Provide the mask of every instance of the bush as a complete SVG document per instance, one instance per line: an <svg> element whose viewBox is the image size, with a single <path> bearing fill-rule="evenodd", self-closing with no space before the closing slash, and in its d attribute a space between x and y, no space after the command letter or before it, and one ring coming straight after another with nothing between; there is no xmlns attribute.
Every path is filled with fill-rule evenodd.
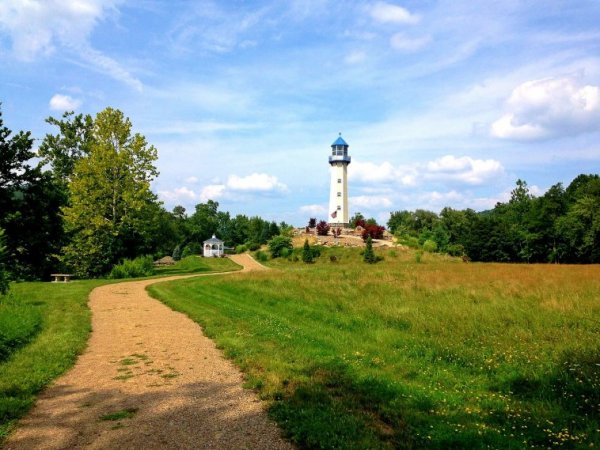
<svg viewBox="0 0 600 450"><path fill-rule="evenodd" d="M369 236L373 239L382 239L384 231L385 231L385 227L374 224L367 223L364 227L362 234L362 238L366 241Z"/></svg>
<svg viewBox="0 0 600 450"><path fill-rule="evenodd" d="M311 253L312 251L313 258L317 258L321 256L322 247L317 245L311 247Z"/></svg>
<svg viewBox="0 0 600 450"><path fill-rule="evenodd" d="M466 253L465 252L463 245L457 244L450 244L452 245L448 245L446 250L449 255L454 256L462 256Z"/></svg>
<svg viewBox="0 0 600 450"><path fill-rule="evenodd" d="M428 239L423 244L423 250L424 250L428 252L434 252L437 250L438 246L436 242L432 240Z"/></svg>
<svg viewBox="0 0 600 450"><path fill-rule="evenodd" d="M196 242L194 242L187 244L184 248L182 253L182 257L185 257L193 255L198 255L202 254L202 245Z"/></svg>
<svg viewBox="0 0 600 450"><path fill-rule="evenodd" d="M172 256L173 260L177 261L181 260L182 256L182 253L181 246L177 244L173 251Z"/></svg>
<svg viewBox="0 0 600 450"><path fill-rule="evenodd" d="M399 244L404 245L411 248L419 248L420 246L419 242L417 237L408 235L399 235L398 237L397 235L398 242Z"/></svg>
<svg viewBox="0 0 600 450"><path fill-rule="evenodd" d="M323 236L327 236L329 232L330 228L329 224L326 221L322 220L316 226L316 230L318 235Z"/></svg>
<svg viewBox="0 0 600 450"><path fill-rule="evenodd" d="M108 278L113 279L132 278L150 276L154 274L154 267L152 258L149 256L137 257L133 260L126 259L120 264L114 266L110 273Z"/></svg>
<svg viewBox="0 0 600 450"><path fill-rule="evenodd" d="M279 253L282 258L286 258L290 255L292 251L288 248L285 248L285 247L281 249Z"/></svg>
<svg viewBox="0 0 600 450"><path fill-rule="evenodd" d="M268 255L264 252L260 250L255 253L255 255L257 260L261 262L266 262L268 259Z"/></svg>
<svg viewBox="0 0 600 450"><path fill-rule="evenodd" d="M417 263L421 263L422 258L423 254L423 251L420 250L415 253L415 260Z"/></svg>
<svg viewBox="0 0 600 450"><path fill-rule="evenodd" d="M373 250L372 243L372 238L368 235L366 242L366 248L363 255L363 260L368 263L372 264L378 261L377 260Z"/></svg>
<svg viewBox="0 0 600 450"><path fill-rule="evenodd" d="M251 243L247 243L246 245L249 251L256 251L260 249L261 248L261 244L254 242L249 242Z"/></svg>
<svg viewBox="0 0 600 450"><path fill-rule="evenodd" d="M317 223L316 218L310 218L308 224L308 228L315 228Z"/></svg>
<svg viewBox="0 0 600 450"><path fill-rule="evenodd" d="M247 251L247 249L246 245L237 245L235 248L235 253L237 254L241 254Z"/></svg>
<svg viewBox="0 0 600 450"><path fill-rule="evenodd" d="M280 256L287 256L293 250L292 239L288 237L284 236L277 236L268 241L268 246L271 253L271 258L276 258ZM284 255L283 254L284 249L287 249L286 254Z"/></svg>

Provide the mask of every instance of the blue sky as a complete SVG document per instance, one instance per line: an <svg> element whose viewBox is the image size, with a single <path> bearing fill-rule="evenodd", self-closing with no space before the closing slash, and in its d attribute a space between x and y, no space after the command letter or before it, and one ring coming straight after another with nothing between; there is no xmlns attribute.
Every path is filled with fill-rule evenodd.
<svg viewBox="0 0 600 450"><path fill-rule="evenodd" d="M5 124L14 130L31 130L37 139L52 131L43 120L67 110L94 114L108 106L121 109L158 150L160 175L152 187L169 209L180 203L191 212L195 204L214 198L224 210L303 225L309 217L326 218L329 191L328 153L339 131L350 146L350 210L386 221L391 210L423 208L439 211L444 206L482 210L506 199L518 178L525 179L538 196L557 181L567 184L580 173L599 173L600 163L600 2L596 0L483 0L355 1L331 0L247 1L109 0L0 0L0 96Z"/></svg>

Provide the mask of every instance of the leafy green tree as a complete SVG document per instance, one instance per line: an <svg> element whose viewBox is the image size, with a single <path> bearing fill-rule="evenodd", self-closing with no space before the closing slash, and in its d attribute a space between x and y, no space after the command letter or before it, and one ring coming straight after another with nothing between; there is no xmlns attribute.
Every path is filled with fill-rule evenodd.
<svg viewBox="0 0 600 450"><path fill-rule="evenodd" d="M352 228L356 228L359 222L364 221L365 221L365 217L360 212L356 212L350 219L349 223L349 227ZM316 221L315 219L315 225L312 227L316 226Z"/></svg>
<svg viewBox="0 0 600 450"><path fill-rule="evenodd" d="M201 203L196 205L194 214L190 218L190 237L192 241L201 242L210 238L213 234L217 232L218 226L218 211L219 203L209 199L206 203Z"/></svg>
<svg viewBox="0 0 600 450"><path fill-rule="evenodd" d="M377 262L377 258L374 252L372 244L372 238L369 236L366 241L366 246L363 257L364 262L371 264L375 263Z"/></svg>
<svg viewBox="0 0 600 450"><path fill-rule="evenodd" d="M47 134L40 146L38 152L43 164L50 164L54 178L62 184L65 188L71 179L75 166L76 162L90 153L91 147L95 139L94 132L94 123L91 116L82 114L76 115L72 112L65 112L61 120L51 117L47 118L46 122L59 128L59 134Z"/></svg>
<svg viewBox="0 0 600 450"><path fill-rule="evenodd" d="M268 246L271 253L271 258L276 258L283 255L285 253L289 252L293 250L292 239L288 237L284 236L275 236L268 242Z"/></svg>
<svg viewBox="0 0 600 450"><path fill-rule="evenodd" d="M93 127L94 140L87 155L76 162L69 186L71 205L64 208L65 226L73 238L64 248L64 260L80 276L93 276L105 273L122 257L136 256L151 237L148 228L148 221L157 208L156 196L150 191L150 183L158 174L153 162L157 159L156 149L148 144L142 135L131 133L131 122L118 110L107 108L95 117Z"/></svg>
<svg viewBox="0 0 600 450"><path fill-rule="evenodd" d="M303 244L303 249L302 258L303 262L308 264L314 262L313 252L312 251L309 244L308 239L305 239L304 246Z"/></svg>

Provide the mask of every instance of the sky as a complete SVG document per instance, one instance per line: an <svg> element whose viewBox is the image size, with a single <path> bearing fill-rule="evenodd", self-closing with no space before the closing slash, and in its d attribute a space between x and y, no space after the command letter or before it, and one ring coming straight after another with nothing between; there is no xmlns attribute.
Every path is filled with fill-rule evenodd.
<svg viewBox="0 0 600 450"><path fill-rule="evenodd" d="M340 133L350 146L349 187L350 214L357 212L385 223L391 211L422 208L439 212L444 206L485 210L508 199L517 179L524 179L535 196L557 183L567 184L580 173L600 173L600 0L427 0L385 1L306 0L219 0L0 0L0 98L5 125L14 131L31 130L38 144L46 133L58 131L44 122L48 116L59 117L67 110L94 115L108 106L120 109L157 150L159 175L152 187L168 210L182 204L191 214L196 204L212 199L224 210L304 226L310 216L325 220L328 215L330 146Z"/></svg>

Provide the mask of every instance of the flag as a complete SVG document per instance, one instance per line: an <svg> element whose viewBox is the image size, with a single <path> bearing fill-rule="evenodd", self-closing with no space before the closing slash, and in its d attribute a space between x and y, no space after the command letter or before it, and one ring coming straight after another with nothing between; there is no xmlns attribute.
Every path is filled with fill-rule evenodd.
<svg viewBox="0 0 600 450"><path fill-rule="evenodd" d="M337 216L337 210L335 211L332 213L331 212L331 216L332 218L336 218Z"/></svg>

